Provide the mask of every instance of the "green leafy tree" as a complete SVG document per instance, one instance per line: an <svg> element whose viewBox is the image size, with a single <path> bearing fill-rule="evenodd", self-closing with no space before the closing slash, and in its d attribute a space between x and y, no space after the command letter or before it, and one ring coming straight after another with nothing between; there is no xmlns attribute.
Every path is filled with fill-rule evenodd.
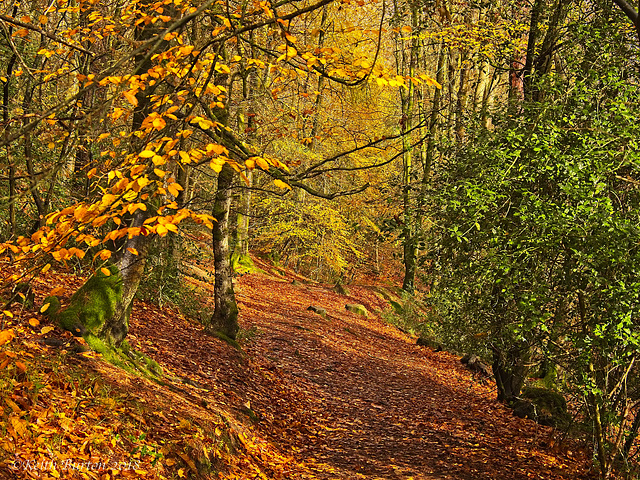
<svg viewBox="0 0 640 480"><path fill-rule="evenodd" d="M573 24L571 44L582 47L565 50L563 59L572 68L570 76L549 70L529 80L537 98L523 104L519 117L494 118L495 131L479 129L469 143L446 168L440 169L437 196L432 211L437 228L434 297L439 299L445 325L456 325L466 331L466 341L492 352L499 399L510 401L518 396L530 365L544 360L554 362L563 373L568 384L585 399L585 411L593 423L602 477L610 477L616 455L630 453L621 447L637 435L633 430L625 437L630 406L638 399L632 377L640 347L640 330L637 315L640 293L637 266L640 259L636 241L640 232L640 199L637 180L638 176L638 84L629 81L624 28L604 11L590 24ZM594 52L599 51L596 71Z"/></svg>

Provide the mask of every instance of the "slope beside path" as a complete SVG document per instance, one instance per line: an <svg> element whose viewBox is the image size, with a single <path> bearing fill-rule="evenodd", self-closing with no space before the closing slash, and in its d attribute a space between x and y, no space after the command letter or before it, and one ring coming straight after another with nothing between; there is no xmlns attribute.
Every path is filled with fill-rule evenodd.
<svg viewBox="0 0 640 480"><path fill-rule="evenodd" d="M588 459L579 451L564 449L560 454L549 450L552 429L512 416L511 411L496 401L492 383L479 380L461 366L457 357L445 352L437 352L415 345L414 341L373 314L366 318L344 310L345 303L363 303L370 312L379 312L387 305L367 287L350 287L350 296L336 295L330 287L313 284L292 285L289 280L253 273L239 279L237 287L241 326L249 337L244 344L245 355L228 353L219 340L203 335L201 326L157 315L134 319L131 332L135 343L171 371L208 391L209 401L222 403L235 410L238 418L254 424L255 432L291 460L289 467L272 472L272 478L369 479L569 479L594 478L587 473ZM307 309L312 304L327 309L327 319Z"/></svg>

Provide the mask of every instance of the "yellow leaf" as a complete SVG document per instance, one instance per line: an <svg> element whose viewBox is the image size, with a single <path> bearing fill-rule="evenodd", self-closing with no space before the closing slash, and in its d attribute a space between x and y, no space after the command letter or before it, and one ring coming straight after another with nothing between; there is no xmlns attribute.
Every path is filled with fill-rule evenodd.
<svg viewBox="0 0 640 480"><path fill-rule="evenodd" d="M100 258L104 261L109 260L107 259L111 258L112 253L110 250L104 249L99 252L99 254Z"/></svg>
<svg viewBox="0 0 640 480"><path fill-rule="evenodd" d="M6 310L2 312L4 315L10 318L13 318L13 313L7 310Z"/></svg>
<svg viewBox="0 0 640 480"><path fill-rule="evenodd" d="M40 15L39 18L39 23L43 25L45 25L48 21L48 20L47 16L43 15Z"/></svg>
<svg viewBox="0 0 640 480"><path fill-rule="evenodd" d="M184 163L188 163L191 161L190 157L188 153L184 151L179 151L179 155L181 159Z"/></svg>
<svg viewBox="0 0 640 480"><path fill-rule="evenodd" d="M50 326L46 326L42 328L40 332L42 334L46 334L54 330L54 327Z"/></svg>
<svg viewBox="0 0 640 480"><path fill-rule="evenodd" d="M13 410L14 413L16 413L20 414L22 410L21 409L15 402L8 398L5 398L5 401L9 407Z"/></svg>
<svg viewBox="0 0 640 480"><path fill-rule="evenodd" d="M269 169L269 165L267 161L264 158L260 157L253 157L258 166L262 169L266 171L270 170Z"/></svg>
<svg viewBox="0 0 640 480"><path fill-rule="evenodd" d="M250 158L245 161L245 164L248 170L253 170L255 167L255 160L254 160L251 158Z"/></svg>
<svg viewBox="0 0 640 480"><path fill-rule="evenodd" d="M285 32L285 36L288 41L292 43L296 43L297 39L296 37L292 35L288 32Z"/></svg>
<svg viewBox="0 0 640 480"><path fill-rule="evenodd" d="M40 313L45 313L50 306L50 303L45 303L40 309Z"/></svg>
<svg viewBox="0 0 640 480"><path fill-rule="evenodd" d="M110 270L104 267L103 267L99 270L107 277L109 277L111 274Z"/></svg>
<svg viewBox="0 0 640 480"><path fill-rule="evenodd" d="M17 416L11 416L10 421L16 433L20 435L22 438L26 438L28 434L28 430L27 428L28 422L22 419Z"/></svg>
<svg viewBox="0 0 640 480"><path fill-rule="evenodd" d="M39 324L39 320L33 317L29 319L29 324L33 327L37 327Z"/></svg>
<svg viewBox="0 0 640 480"><path fill-rule="evenodd" d="M62 287L57 287L50 291L49 295L55 296L59 295L64 292L64 288Z"/></svg>
<svg viewBox="0 0 640 480"><path fill-rule="evenodd" d="M155 170L154 168L154 172L159 178L163 178L166 174L166 172L162 170L156 168Z"/></svg>
<svg viewBox="0 0 640 480"><path fill-rule="evenodd" d="M84 219L87 212L87 208L83 206L81 206L74 210L74 217L77 221L81 222Z"/></svg>
<svg viewBox="0 0 640 480"><path fill-rule="evenodd" d="M226 154L228 153L227 149L223 146L218 144L208 144L206 148L207 152L208 153L212 153L218 155Z"/></svg>
<svg viewBox="0 0 640 480"><path fill-rule="evenodd" d="M407 25L402 27L401 30L402 33L411 33L412 31L412 27Z"/></svg>
<svg viewBox="0 0 640 480"><path fill-rule="evenodd" d="M46 265L42 268L41 273L45 273L50 269L51 265L52 264L48 264Z"/></svg>
<svg viewBox="0 0 640 480"><path fill-rule="evenodd" d="M177 183L171 183L167 188L170 194L176 197L179 195L179 191L184 189Z"/></svg>
<svg viewBox="0 0 640 480"><path fill-rule="evenodd" d="M166 159L163 157L158 155L154 155L152 159L152 161L156 166L163 165L166 163Z"/></svg>
<svg viewBox="0 0 640 480"><path fill-rule="evenodd" d="M131 252L130 253L134 255L138 255L138 251L136 249L132 248L127 248L127 251Z"/></svg>
<svg viewBox="0 0 640 480"><path fill-rule="evenodd" d="M153 151L149 150L145 150L140 153L139 154L138 156L142 158L150 158L155 156L157 154Z"/></svg>
<svg viewBox="0 0 640 480"><path fill-rule="evenodd" d="M278 188L282 188L291 190L291 187L286 183L278 179L276 179L275 178L274 183Z"/></svg>
<svg viewBox="0 0 640 480"><path fill-rule="evenodd" d="M3 345L11 341L15 336L15 335L12 329L8 330L4 330L0 331L0 345Z"/></svg>
<svg viewBox="0 0 640 480"><path fill-rule="evenodd" d="M166 126L166 121L161 117L156 117L153 121L152 123L153 127L157 130L161 130L162 129Z"/></svg>
<svg viewBox="0 0 640 480"><path fill-rule="evenodd" d="M129 103L135 107L138 105L138 101L135 95L135 94L130 91L126 91L122 93L125 98L126 98Z"/></svg>

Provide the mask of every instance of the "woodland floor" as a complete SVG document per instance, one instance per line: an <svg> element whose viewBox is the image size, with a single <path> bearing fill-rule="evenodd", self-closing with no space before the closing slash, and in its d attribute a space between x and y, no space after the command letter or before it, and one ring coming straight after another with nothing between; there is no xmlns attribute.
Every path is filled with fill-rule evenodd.
<svg viewBox="0 0 640 480"><path fill-rule="evenodd" d="M457 356L414 345L416 341L374 316L365 318L345 310L345 303L363 303L370 312L379 312L389 306L368 288L351 286L349 296L336 295L329 286L312 284L292 285L291 280L258 274L244 275L236 284L243 328L256 333L245 345L246 357L238 364L230 365L218 341L201 336L201 326L172 323L156 316L135 324L132 332L139 340L139 347L178 373L213 391L223 385L229 405L248 405L258 418L256 427L260 434L305 467L289 478L310 477L348 479L460 479L591 478L584 472L587 459L565 447L561 453L548 451L552 430L513 416L511 411L496 401L493 383L475 377L462 367ZM310 304L327 308L327 320L306 309Z"/></svg>
<svg viewBox="0 0 640 480"><path fill-rule="evenodd" d="M239 278L236 287L243 333L242 351L204 333L202 326L172 311L141 302L135 303L129 340L136 348L158 361L170 378L181 379L160 385L126 373L89 354L88 358L69 357L67 364L97 373L120 401L135 401L137 406L116 408L95 393L98 386L83 392L77 382L51 382L53 393L48 401L42 392L30 407L30 381L20 380L22 366L18 367L10 408L4 407L13 427L0 445L7 457L0 461L0 478L70 478L31 472L29 477L8 467L11 458L38 458L33 446L47 433L39 434L37 425L21 431L21 418L39 418L38 425L63 433L57 444L59 458L82 454L89 459L112 447L112 456L136 444L124 442L126 421L146 432L144 441L165 445L162 463L145 463L138 472L112 472L110 478L360 479L595 479L585 450L566 442L557 444L552 429L513 416L510 410L495 400L495 385L464 370L457 356L417 346L414 340L378 317L389 305L368 286L349 286L350 296L336 295L330 286L311 283L292 285L292 277L254 273ZM224 436L235 452L220 454L214 464L219 473L202 474L196 449ZM49 352L32 327L16 313L13 328L25 335L19 355L26 357ZM111 440L78 444L80 438L91 439L88 432L76 431L86 422L95 428L114 423ZM52 287L59 287L63 278L52 273L37 286L36 305ZM46 414L66 401L71 394L74 398L66 412L66 428L60 429L60 412L50 421ZM367 319L345 310L345 303L363 303L371 313ZM326 319L306 309L311 305L324 307L329 315ZM80 279L70 279L64 287L69 296L79 284ZM60 370L54 367L49 375L52 379ZM83 478L108 478L92 474Z"/></svg>

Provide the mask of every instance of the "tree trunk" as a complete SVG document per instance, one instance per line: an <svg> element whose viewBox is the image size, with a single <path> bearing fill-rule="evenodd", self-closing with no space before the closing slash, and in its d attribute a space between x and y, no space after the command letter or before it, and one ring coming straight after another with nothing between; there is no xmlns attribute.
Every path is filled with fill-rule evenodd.
<svg viewBox="0 0 640 480"><path fill-rule="evenodd" d="M106 276L102 270L95 273L73 296L68 307L57 316L62 326L77 334L92 335L108 346L119 346L126 337L129 327L129 319L133 301L143 275L147 256L152 236L141 234L130 238L125 237L113 246L112 265L107 266L111 274ZM151 109L150 97L154 91L151 87L139 91L136 95L138 102L132 117L131 128L132 132L138 131ZM141 228L148 217L147 211L139 210L125 220L130 228ZM137 41L148 40L159 31L161 25L139 27L135 36ZM145 73L151 66L150 60L145 58L145 51L135 56L136 73ZM144 142L135 136L130 147L134 151L144 148Z"/></svg>
<svg viewBox="0 0 640 480"><path fill-rule="evenodd" d="M528 347L515 345L503 350L497 347L493 346L493 364L492 366L497 388L497 399L508 403L517 398L520 394L521 389L524 383L526 372L524 357L526 357L528 352Z"/></svg>
<svg viewBox="0 0 640 480"><path fill-rule="evenodd" d="M213 241L215 276L214 294L215 300L215 310L207 329L212 332L222 334L234 340L239 328L237 320L238 312L232 278L229 245L229 213L231 202L231 188L233 181L234 169L226 162L218 175L217 191L212 213L216 221L213 224Z"/></svg>
<svg viewBox="0 0 640 480"><path fill-rule="evenodd" d="M120 345L127 335L129 327L129 320L134 298L143 275L151 237L140 235L127 240L116 264L122 279L122 296L117 300L113 315L104 322L98 336L111 345ZM148 215L140 209L135 213L131 224L132 228L141 227ZM138 255L131 254L132 250L137 251Z"/></svg>

